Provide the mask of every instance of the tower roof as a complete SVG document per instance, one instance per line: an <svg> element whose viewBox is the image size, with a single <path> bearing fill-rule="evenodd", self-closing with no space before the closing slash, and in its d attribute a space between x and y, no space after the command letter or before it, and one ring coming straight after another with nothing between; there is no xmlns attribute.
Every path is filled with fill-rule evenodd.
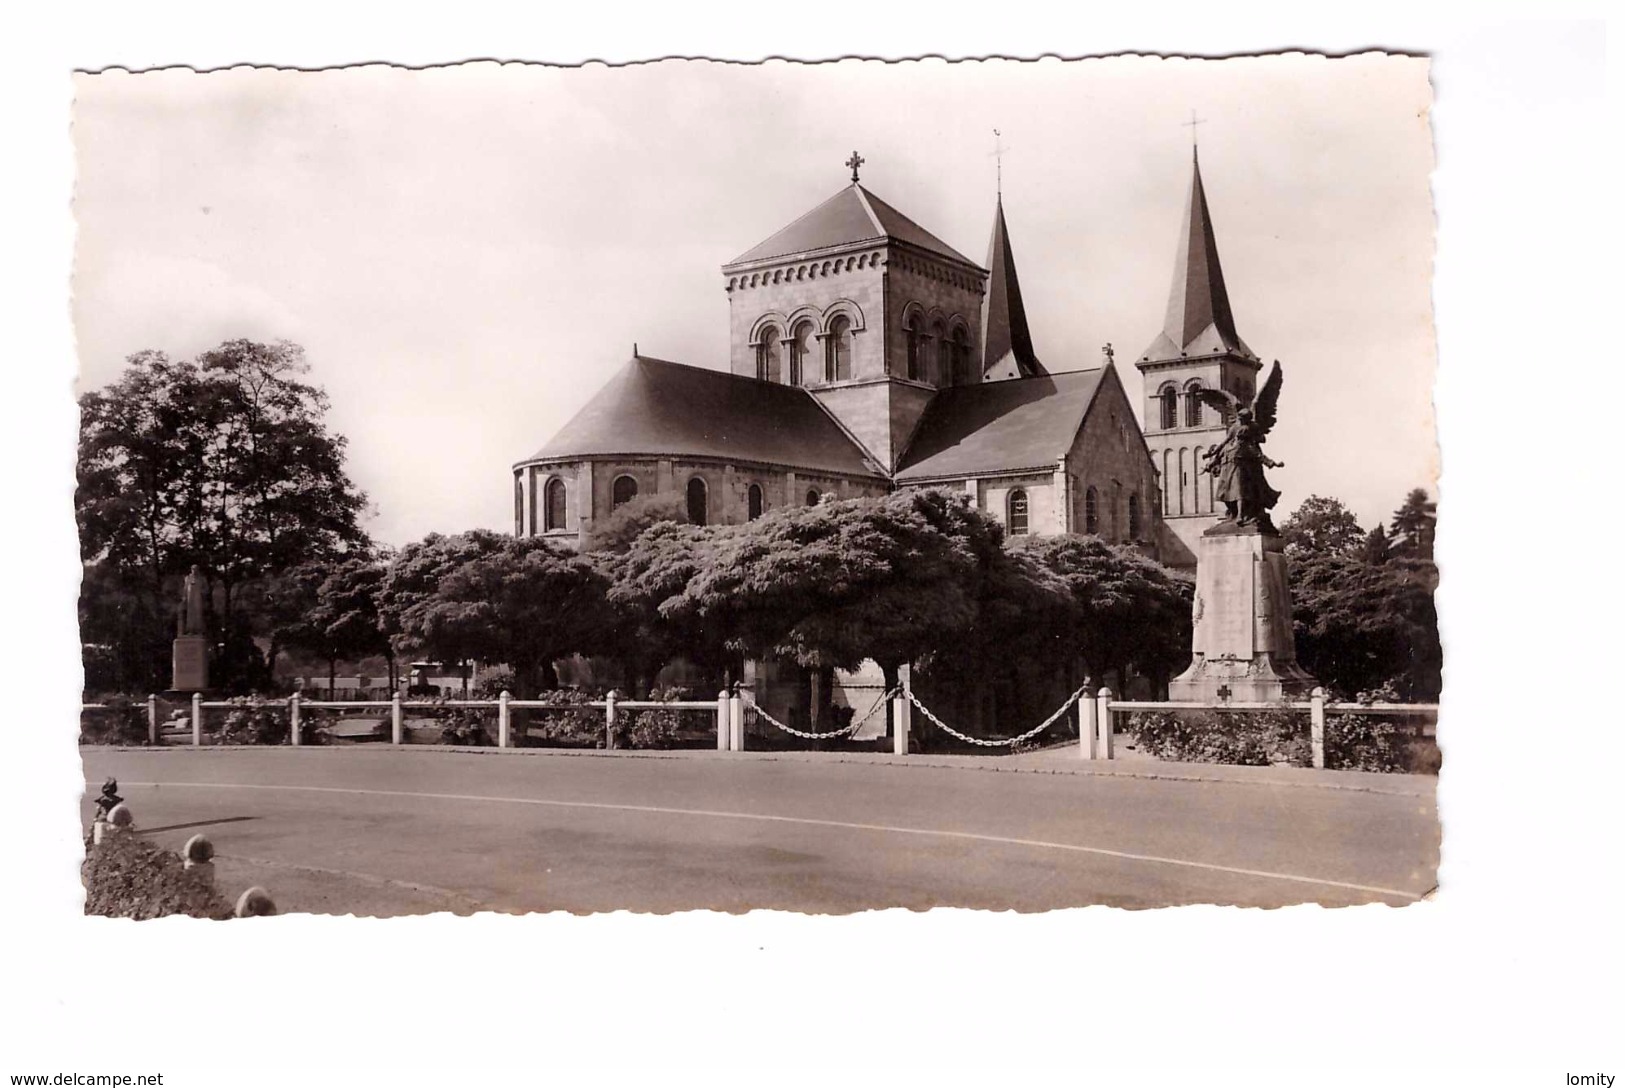
<svg viewBox="0 0 1625 1088"><path fill-rule="evenodd" d="M1175 261L1173 281L1163 330L1141 357L1153 360L1177 359L1184 355L1194 356L1235 352L1252 358L1252 352L1237 334L1220 264L1214 233L1198 163L1193 155L1193 174Z"/></svg>
<svg viewBox="0 0 1625 1088"><path fill-rule="evenodd" d="M724 268L774 258L835 248L855 243L897 240L973 267L974 263L859 184L853 183L729 263Z"/></svg>
<svg viewBox="0 0 1625 1088"><path fill-rule="evenodd" d="M998 199L987 260L990 277L983 308L982 337L982 371L985 378L999 379L1038 376L1046 373L1034 353L1001 198Z"/></svg>

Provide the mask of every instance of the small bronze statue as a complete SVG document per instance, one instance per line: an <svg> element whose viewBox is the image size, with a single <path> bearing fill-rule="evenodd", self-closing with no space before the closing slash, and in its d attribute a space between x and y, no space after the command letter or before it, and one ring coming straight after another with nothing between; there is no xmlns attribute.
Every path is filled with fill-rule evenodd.
<svg viewBox="0 0 1625 1088"><path fill-rule="evenodd" d="M94 800L97 810L97 818L104 819L110 811L125 800L116 793L118 786L116 779L112 777L108 777L102 786L100 795Z"/></svg>
<svg viewBox="0 0 1625 1088"><path fill-rule="evenodd" d="M1283 372L1278 360L1250 406L1243 406L1238 397L1223 389L1200 389L1195 392L1203 402L1221 412L1230 421L1224 441L1205 455L1202 471L1216 476L1215 498L1224 503L1227 518L1209 532L1223 532L1243 528L1255 528L1266 534L1276 534L1269 512L1279 500L1280 493L1269 486L1263 469L1284 467L1284 463L1274 461L1262 452L1261 447L1276 421L1276 410Z"/></svg>

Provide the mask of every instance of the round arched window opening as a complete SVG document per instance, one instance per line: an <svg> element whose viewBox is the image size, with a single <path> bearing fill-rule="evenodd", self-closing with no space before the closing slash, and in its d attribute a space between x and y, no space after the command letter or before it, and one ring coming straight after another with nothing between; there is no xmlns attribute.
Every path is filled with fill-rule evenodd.
<svg viewBox="0 0 1625 1088"><path fill-rule="evenodd" d="M810 507L818 505L821 499L820 492L816 489L809 489L806 493L805 499L806 505Z"/></svg>
<svg viewBox="0 0 1625 1088"><path fill-rule="evenodd" d="M759 380L776 382L780 380L780 333L777 327L770 324L761 331L756 351L756 376Z"/></svg>
<svg viewBox="0 0 1625 1088"><path fill-rule="evenodd" d="M1088 534L1099 534L1099 506L1097 489L1092 486L1085 491L1084 508L1084 531Z"/></svg>
<svg viewBox="0 0 1625 1088"><path fill-rule="evenodd" d="M747 491L747 520L755 520L762 516L764 504L763 490L759 485L751 484Z"/></svg>
<svg viewBox="0 0 1625 1088"><path fill-rule="evenodd" d="M838 315L831 321L826 341L826 372L825 376L827 381L843 381L851 378L852 331L850 319L843 315Z"/></svg>
<svg viewBox="0 0 1625 1088"><path fill-rule="evenodd" d="M566 506L566 486L562 480L555 477L545 486L544 530L559 530L565 528Z"/></svg>
<svg viewBox="0 0 1625 1088"><path fill-rule="evenodd" d="M1160 429L1165 430L1175 429L1178 425L1178 392L1172 385L1164 387L1159 396L1160 404Z"/></svg>
<svg viewBox="0 0 1625 1088"><path fill-rule="evenodd" d="M708 524L708 497L706 484L702 478L695 477L688 482L686 492L688 521L692 524L702 526Z"/></svg>
<svg viewBox="0 0 1625 1088"><path fill-rule="evenodd" d="M1029 504L1027 492L1023 489L1015 489L1008 494L1007 529L1011 535L1026 535L1029 531Z"/></svg>
<svg viewBox="0 0 1625 1088"><path fill-rule="evenodd" d="M636 479L628 474L616 477L612 484L612 509L619 507L637 496L638 492L638 485Z"/></svg>
<svg viewBox="0 0 1625 1088"><path fill-rule="evenodd" d="M807 382L806 366L813 335L813 324L804 321L796 325L789 346L789 384L797 386L803 385Z"/></svg>
<svg viewBox="0 0 1625 1088"><path fill-rule="evenodd" d="M1128 532L1130 540L1139 540L1142 534L1140 501L1138 494L1132 493L1128 497L1127 503L1128 519Z"/></svg>

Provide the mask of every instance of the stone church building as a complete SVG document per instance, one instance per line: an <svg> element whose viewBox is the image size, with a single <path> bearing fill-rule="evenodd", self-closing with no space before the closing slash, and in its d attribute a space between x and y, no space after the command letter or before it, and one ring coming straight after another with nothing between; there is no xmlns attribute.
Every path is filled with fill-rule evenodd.
<svg viewBox="0 0 1625 1088"><path fill-rule="evenodd" d="M960 491L1013 534L1087 533L1134 546L1172 566L1194 567L1194 540L1217 520L1210 477L1198 473L1200 454L1223 439L1225 421L1191 392L1206 383L1249 393L1261 364L1236 334L1199 172L1194 168L1164 329L1139 359L1147 424L1143 432L1110 355L1046 367L1035 355L1001 198L996 203L985 265L975 263L859 183L854 155L851 184L720 268L730 314L728 370L634 355L558 433L513 469L515 532L579 547L597 521L638 494L681 494L694 524L739 524L781 507L925 486Z"/></svg>

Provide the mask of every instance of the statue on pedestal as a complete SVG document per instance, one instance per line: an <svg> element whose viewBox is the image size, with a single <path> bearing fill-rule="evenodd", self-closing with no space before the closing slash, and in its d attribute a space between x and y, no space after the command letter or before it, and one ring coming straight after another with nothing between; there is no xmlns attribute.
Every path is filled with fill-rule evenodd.
<svg viewBox="0 0 1625 1088"><path fill-rule="evenodd" d="M177 632L177 636L206 635L204 615L204 589L202 572L199 566L194 564L185 578Z"/></svg>
<svg viewBox="0 0 1625 1088"><path fill-rule="evenodd" d="M206 690L208 686L208 647L205 617L205 578L199 566L194 564L185 579L177 623L177 635L173 642L172 661L172 690L185 692Z"/></svg>
<svg viewBox="0 0 1625 1088"><path fill-rule="evenodd" d="M1220 411L1230 421L1224 441L1205 455L1202 471L1216 477L1215 498L1224 503L1227 518L1209 532L1221 533L1250 528L1273 535L1277 532L1269 513L1279 500L1280 493L1268 485L1263 469L1285 467L1264 454L1261 447L1276 421L1276 410L1283 372L1277 361L1251 404L1244 406L1237 397L1223 389L1199 389L1195 394L1206 404Z"/></svg>

